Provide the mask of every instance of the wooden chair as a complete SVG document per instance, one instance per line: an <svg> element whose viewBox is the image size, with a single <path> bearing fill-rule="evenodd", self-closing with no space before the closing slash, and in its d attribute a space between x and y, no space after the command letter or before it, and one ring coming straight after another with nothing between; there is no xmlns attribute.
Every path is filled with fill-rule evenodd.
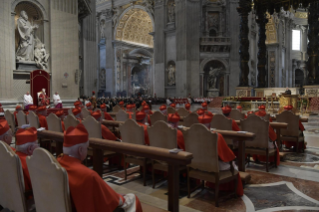
<svg viewBox="0 0 319 212"><path fill-rule="evenodd" d="M20 126L27 124L27 118L25 113L21 110L16 114L18 125L18 127L22 127Z"/></svg>
<svg viewBox="0 0 319 212"><path fill-rule="evenodd" d="M133 119L128 119L124 124L120 125L120 132L122 137L122 141L127 143L131 143L141 145L145 145L144 128L144 127L137 124L136 121L132 120ZM124 155L125 162L124 166L125 176L125 180L127 180L127 170L126 163L131 163L136 164L143 167L143 178L144 186L146 186L146 165L151 163L151 161L146 158L132 156L128 155Z"/></svg>
<svg viewBox="0 0 319 212"><path fill-rule="evenodd" d="M189 115L185 117L183 121L183 125L187 127L190 127L194 124L199 123L198 118L198 114L196 113L190 113Z"/></svg>
<svg viewBox="0 0 319 212"><path fill-rule="evenodd" d="M148 133L150 142L150 146L158 147L168 149L168 150L172 149L177 148L177 130L170 127L168 125L165 121L161 120L158 120L153 126L148 129ZM152 160L152 165L153 169L152 170L153 187L154 189L156 184L155 177L155 170L160 170L166 172L168 172L168 164L162 161L156 160ZM180 170L187 168L185 167L180 167Z"/></svg>
<svg viewBox="0 0 319 212"><path fill-rule="evenodd" d="M71 107L68 111L68 115L69 114L73 115L72 109Z"/></svg>
<svg viewBox="0 0 319 212"><path fill-rule="evenodd" d="M69 114L64 120L65 130L66 130L70 127L72 126L75 127L80 123L79 120L77 120L73 114Z"/></svg>
<svg viewBox="0 0 319 212"><path fill-rule="evenodd" d="M30 127L35 127L36 129L40 128L39 118L33 111L29 111L29 114L27 116L28 121L30 125Z"/></svg>
<svg viewBox="0 0 319 212"><path fill-rule="evenodd" d="M84 119L89 116L91 115L89 110L86 108L82 108L81 113L82 114L82 118Z"/></svg>
<svg viewBox="0 0 319 212"><path fill-rule="evenodd" d="M15 134L16 129L15 126L15 118L13 114L8 110L6 110L5 115L5 119L7 120L8 124L11 129L13 134Z"/></svg>
<svg viewBox="0 0 319 212"><path fill-rule="evenodd" d="M190 113L189 111L184 108L179 108L177 111L177 114L178 112L179 116L184 117L188 116Z"/></svg>
<svg viewBox="0 0 319 212"><path fill-rule="evenodd" d="M231 119L237 120L241 120L245 118L245 115L241 112L238 110L232 110L229 116Z"/></svg>
<svg viewBox="0 0 319 212"><path fill-rule="evenodd" d="M236 196L238 173L239 172L233 169L232 162L230 162L231 168L230 170L221 171L219 170L218 147L218 134L214 133L209 130L202 124L196 124L192 125L190 129L185 131L185 145L186 151L193 153L193 158L192 163L188 165L187 169L188 198L190 197L191 193L190 182L190 178L193 178L211 182L215 184L215 204L218 208L219 185L228 182L235 180L234 195Z"/></svg>
<svg viewBox="0 0 319 212"><path fill-rule="evenodd" d="M264 117L260 117L263 119L267 121L271 120L270 119L270 114L266 114ZM256 115L254 114L250 114L247 116Z"/></svg>
<svg viewBox="0 0 319 212"><path fill-rule="evenodd" d="M176 110L173 108L169 106L167 109L167 114L176 113Z"/></svg>
<svg viewBox="0 0 319 212"><path fill-rule="evenodd" d="M116 113L120 111L118 110L122 110L122 109L119 105L115 105L112 109L112 111Z"/></svg>
<svg viewBox="0 0 319 212"><path fill-rule="evenodd" d="M36 210L39 211L53 212L57 211L64 212L72 212L72 207L71 203L69 185L68 176L67 172L50 153L46 150L41 148L37 148L33 153L33 155L27 158L27 164L30 175L35 200Z"/></svg>
<svg viewBox="0 0 319 212"><path fill-rule="evenodd" d="M261 155L266 156L266 171L269 172L269 156L274 156L275 158L275 167L277 168L276 162L277 160L276 148L270 148L268 147L269 139L269 120L265 120L262 118L255 115L252 115L247 117L247 119L241 121L242 130L244 131L248 131L256 134L256 137L251 141L246 141L245 144L245 153L248 154L248 158L251 155ZM250 160L248 160L249 164Z"/></svg>
<svg viewBox="0 0 319 212"><path fill-rule="evenodd" d="M22 166L19 158L11 148L4 142L0 141L0 174L0 205L5 208L9 209L10 211L23 212L27 212L27 205L26 201L29 194L25 193L25 189L24 182Z"/></svg>
<svg viewBox="0 0 319 212"><path fill-rule="evenodd" d="M213 118L211 122L211 127L216 129L223 130L227 130L232 131L232 120L228 118L221 114L217 114L213 116ZM233 142L233 140L231 139L225 139L226 143L233 149L234 149Z"/></svg>
<svg viewBox="0 0 319 212"><path fill-rule="evenodd" d="M48 126L48 130L58 132L63 132L62 127L61 119L57 117L54 113L50 113L46 118Z"/></svg>
<svg viewBox="0 0 319 212"><path fill-rule="evenodd" d="M298 115L294 115L292 112L288 111L285 111L280 114L276 116L277 123L278 122L284 122L288 124L287 129L282 129L281 132L281 141L285 141L294 142L296 143L296 152L299 152L299 143L302 142L304 147L304 144L304 136L300 135L299 128L299 117ZM303 152L304 150L304 148L303 147Z"/></svg>
<svg viewBox="0 0 319 212"><path fill-rule="evenodd" d="M161 120L165 122L167 122L167 116L166 116L160 112L159 111L155 111L151 116L150 114L151 123L154 124L158 121Z"/></svg>
<svg viewBox="0 0 319 212"><path fill-rule="evenodd" d="M124 121L124 122L129 119L129 114L124 111L125 110L120 109L116 114L116 121Z"/></svg>

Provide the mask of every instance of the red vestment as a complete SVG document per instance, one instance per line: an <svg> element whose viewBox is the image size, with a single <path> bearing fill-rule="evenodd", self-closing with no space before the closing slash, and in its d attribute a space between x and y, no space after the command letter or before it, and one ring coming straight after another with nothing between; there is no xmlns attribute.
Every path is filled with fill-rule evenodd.
<svg viewBox="0 0 319 212"><path fill-rule="evenodd" d="M232 119L232 130L235 131L240 131L240 129L235 120Z"/></svg>
<svg viewBox="0 0 319 212"><path fill-rule="evenodd" d="M116 141L117 139L117 137L106 127L107 126L101 125L102 131L102 135L103 139Z"/></svg>
<svg viewBox="0 0 319 212"><path fill-rule="evenodd" d="M65 168L68 174L70 192L72 201L77 212L87 212L91 211L98 212L113 212L120 204L120 199L124 204L125 200L122 195L118 194L94 171L82 165L80 160L66 155L62 155L62 156L58 158L58 162ZM137 212L142 212L141 204L136 196L135 203Z"/></svg>
<svg viewBox="0 0 319 212"><path fill-rule="evenodd" d="M233 152L228 146L222 135L218 133L218 155L220 160L224 162L228 162L233 161L236 157ZM234 190L235 183L233 180L232 182L224 183L225 184L220 184L219 190L229 191L230 190ZM238 174L238 178L237 191L237 195L242 196L243 196L243 187L241 179L239 173ZM206 182L206 186L211 188L214 189L215 187L214 183L208 182Z"/></svg>
<svg viewBox="0 0 319 212"><path fill-rule="evenodd" d="M48 96L43 94L40 94L39 96L40 102L42 106L49 105L50 104L50 100Z"/></svg>
<svg viewBox="0 0 319 212"><path fill-rule="evenodd" d="M64 133L65 129L64 121L61 121L62 129Z"/></svg>
<svg viewBox="0 0 319 212"><path fill-rule="evenodd" d="M30 176L27 165L26 160L27 155L21 152L16 151L16 154L19 156L21 163L23 171L24 182L25 186L25 191L33 189L32 188L32 186Z"/></svg>
<svg viewBox="0 0 319 212"><path fill-rule="evenodd" d="M0 111L0 112L4 112L3 108L1 106Z"/></svg>
<svg viewBox="0 0 319 212"><path fill-rule="evenodd" d="M129 115L129 119L132 119L133 112L127 111L129 112L125 112Z"/></svg>
<svg viewBox="0 0 319 212"><path fill-rule="evenodd" d="M39 122L41 127L46 128L44 129L48 130L48 125L46 119L46 117L40 114L38 114Z"/></svg>
<svg viewBox="0 0 319 212"><path fill-rule="evenodd" d="M113 121L114 120L109 113L105 112L104 113L104 118L105 120L109 120Z"/></svg>
<svg viewBox="0 0 319 212"><path fill-rule="evenodd" d="M147 115L147 121L149 125L150 126L151 126L151 122L150 115Z"/></svg>
<svg viewBox="0 0 319 212"><path fill-rule="evenodd" d="M15 152L16 152L16 149L15 148L10 146L11 149Z"/></svg>
<svg viewBox="0 0 319 212"><path fill-rule="evenodd" d="M143 124L144 123L137 122L139 125L144 127L144 134L145 144L149 146L150 145L148 133L147 129L147 125Z"/></svg>
<svg viewBox="0 0 319 212"><path fill-rule="evenodd" d="M178 148L183 150L184 152L185 150L185 144L183 134L178 128L177 131L177 142Z"/></svg>

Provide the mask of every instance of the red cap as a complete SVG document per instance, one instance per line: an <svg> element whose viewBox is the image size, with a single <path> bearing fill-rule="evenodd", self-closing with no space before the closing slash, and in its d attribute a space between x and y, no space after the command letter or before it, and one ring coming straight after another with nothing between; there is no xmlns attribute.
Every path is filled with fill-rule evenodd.
<svg viewBox="0 0 319 212"><path fill-rule="evenodd" d="M121 100L119 103L120 106L123 106L124 104L123 100L122 102Z"/></svg>
<svg viewBox="0 0 319 212"><path fill-rule="evenodd" d="M88 141L89 137L88 138L88 133L86 129L83 124L78 124L76 128L71 126L65 131L64 132L64 139L63 146L66 147L70 147L78 144L85 143Z"/></svg>
<svg viewBox="0 0 319 212"><path fill-rule="evenodd" d="M63 110L60 110L56 112L55 115L59 117L63 116L64 112Z"/></svg>
<svg viewBox="0 0 319 212"><path fill-rule="evenodd" d="M99 110L95 110L97 111L91 112L91 116L92 116L96 119L100 118L101 116L101 111Z"/></svg>
<svg viewBox="0 0 319 212"><path fill-rule="evenodd" d="M105 103L100 105L100 109L102 109L106 108L106 104Z"/></svg>
<svg viewBox="0 0 319 212"><path fill-rule="evenodd" d="M180 117L177 112L176 113L170 114L168 116L168 122L174 123L178 123L180 121Z"/></svg>
<svg viewBox="0 0 319 212"><path fill-rule="evenodd" d="M33 111L37 109L37 106L35 105L31 105L30 107L29 105L29 110L32 110Z"/></svg>
<svg viewBox="0 0 319 212"><path fill-rule="evenodd" d="M136 119L137 121L141 121L145 119L146 115L146 113L142 111L140 111L136 113Z"/></svg>
<svg viewBox="0 0 319 212"><path fill-rule="evenodd" d="M227 105L228 106L223 107L222 110L223 114L229 114L231 112L232 108L231 107Z"/></svg>
<svg viewBox="0 0 319 212"><path fill-rule="evenodd" d="M150 110L149 106L147 104L143 106L143 110L145 111L146 110Z"/></svg>
<svg viewBox="0 0 319 212"><path fill-rule="evenodd" d="M191 106L188 102L186 105L185 103L185 107L188 111L189 110Z"/></svg>
<svg viewBox="0 0 319 212"><path fill-rule="evenodd" d="M243 106L239 105L235 108L240 109L242 109L242 107Z"/></svg>
<svg viewBox="0 0 319 212"><path fill-rule="evenodd" d="M267 114L266 111L262 110L260 111L258 111L254 114L261 117L267 116L265 115Z"/></svg>
<svg viewBox="0 0 319 212"><path fill-rule="evenodd" d="M254 114L254 112L252 111L248 111L247 114L249 115L250 114Z"/></svg>
<svg viewBox="0 0 319 212"><path fill-rule="evenodd" d="M206 112L202 109L198 109L200 110L197 110L197 113L198 115L202 115Z"/></svg>
<svg viewBox="0 0 319 212"><path fill-rule="evenodd" d="M143 106L148 104L145 102L147 101L143 101L141 105Z"/></svg>
<svg viewBox="0 0 319 212"><path fill-rule="evenodd" d="M261 105L257 108L260 110L265 110L265 105Z"/></svg>
<svg viewBox="0 0 319 212"><path fill-rule="evenodd" d="M174 103L173 102L170 106L170 107L175 108L176 108L176 104Z"/></svg>
<svg viewBox="0 0 319 212"><path fill-rule="evenodd" d="M90 107L92 105L90 101L89 103L86 104L86 107Z"/></svg>
<svg viewBox="0 0 319 212"><path fill-rule="evenodd" d="M17 105L16 108L16 110L22 109L23 108L19 105Z"/></svg>
<svg viewBox="0 0 319 212"><path fill-rule="evenodd" d="M35 142L37 139L37 129L33 127L26 129L18 129L15 136L16 136L16 145L22 145L31 142Z"/></svg>
<svg viewBox="0 0 319 212"><path fill-rule="evenodd" d="M208 102L204 102L200 105L204 108L206 108L208 104L206 103Z"/></svg>
<svg viewBox="0 0 319 212"><path fill-rule="evenodd" d="M284 109L287 110L292 110L293 108L293 106L291 105L287 105L289 106L285 106Z"/></svg>
<svg viewBox="0 0 319 212"><path fill-rule="evenodd" d="M72 109L72 112L75 116L79 114L80 112L81 114L81 108L76 108Z"/></svg>
<svg viewBox="0 0 319 212"><path fill-rule="evenodd" d="M162 111L167 109L166 106L167 105L161 105L159 109Z"/></svg>
<svg viewBox="0 0 319 212"><path fill-rule="evenodd" d="M80 107L78 106L82 105L82 102L78 101L77 100L74 104L75 107Z"/></svg>
<svg viewBox="0 0 319 212"><path fill-rule="evenodd" d="M206 124L211 123L213 117L209 115L204 113L204 114L198 117L198 119L199 123Z"/></svg>
<svg viewBox="0 0 319 212"><path fill-rule="evenodd" d="M126 105L126 108L129 109L133 109L134 107L134 105L130 104Z"/></svg>
<svg viewBox="0 0 319 212"><path fill-rule="evenodd" d="M2 135L7 132L10 128L6 120L4 119L0 119L0 135Z"/></svg>
<svg viewBox="0 0 319 212"><path fill-rule="evenodd" d="M40 106L39 108L38 106L37 112L41 112L46 110L46 106Z"/></svg>

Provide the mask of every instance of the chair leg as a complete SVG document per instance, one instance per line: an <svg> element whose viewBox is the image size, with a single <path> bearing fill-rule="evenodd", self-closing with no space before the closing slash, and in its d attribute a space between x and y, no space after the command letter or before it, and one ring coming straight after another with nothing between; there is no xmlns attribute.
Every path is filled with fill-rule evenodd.
<svg viewBox="0 0 319 212"><path fill-rule="evenodd" d="M297 142L296 145L297 143L296 148L296 153L299 153L299 142L297 140Z"/></svg>
<svg viewBox="0 0 319 212"><path fill-rule="evenodd" d="M269 172L269 151L267 147L266 154L266 171Z"/></svg>
<svg viewBox="0 0 319 212"><path fill-rule="evenodd" d="M124 159L124 168L125 178L125 182L127 179L127 163L125 161L125 157Z"/></svg>
<svg viewBox="0 0 319 212"><path fill-rule="evenodd" d="M278 160L277 156L277 152L275 152L274 159L275 168L277 168L277 160Z"/></svg>
<svg viewBox="0 0 319 212"><path fill-rule="evenodd" d="M237 195L237 187L239 182L238 181L238 177L235 178L235 183L234 196L235 198L239 197Z"/></svg>
<svg viewBox="0 0 319 212"><path fill-rule="evenodd" d="M147 169L146 164L146 158L144 161L143 174L143 183L145 187L146 185L146 167Z"/></svg>
<svg viewBox="0 0 319 212"><path fill-rule="evenodd" d="M152 168L152 176L153 186L153 190L155 187L155 179L154 166Z"/></svg>
<svg viewBox="0 0 319 212"><path fill-rule="evenodd" d="M189 172L189 168L187 168L187 186L188 194L188 198L190 198L190 183Z"/></svg>
<svg viewBox="0 0 319 212"><path fill-rule="evenodd" d="M219 207L218 196L219 198L219 182L218 182L216 183L215 184L215 207Z"/></svg>

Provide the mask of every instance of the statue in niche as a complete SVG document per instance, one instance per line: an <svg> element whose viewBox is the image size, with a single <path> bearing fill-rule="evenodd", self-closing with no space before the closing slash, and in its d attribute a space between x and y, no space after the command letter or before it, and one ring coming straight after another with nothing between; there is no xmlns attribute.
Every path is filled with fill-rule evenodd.
<svg viewBox="0 0 319 212"><path fill-rule="evenodd" d="M224 72L223 69L223 67L213 68L211 65L209 72L208 82L210 90L211 89L216 89L217 84L217 80L220 75Z"/></svg>
<svg viewBox="0 0 319 212"><path fill-rule="evenodd" d="M174 65L173 64L169 64L169 66L166 70L168 73L168 85L170 85L171 86L176 84L176 80L175 76L176 70Z"/></svg>
<svg viewBox="0 0 319 212"><path fill-rule="evenodd" d="M101 20L100 25L100 33L101 39L104 39L105 37L105 31L106 27L105 20Z"/></svg>
<svg viewBox="0 0 319 212"><path fill-rule="evenodd" d="M169 23L174 22L175 22L175 3L172 1L171 0L168 4L168 21Z"/></svg>
<svg viewBox="0 0 319 212"><path fill-rule="evenodd" d="M43 44L42 43L41 48L35 47L34 54L34 60L36 63L38 68L43 69L47 69L48 67L48 60L50 56L47 52L46 54L45 45Z"/></svg>
<svg viewBox="0 0 319 212"><path fill-rule="evenodd" d="M117 21L120 14L120 8L113 8L113 15L112 19L113 23L113 26L115 26Z"/></svg>
<svg viewBox="0 0 319 212"><path fill-rule="evenodd" d="M31 24L28 20L28 16L26 12L21 10L20 15L20 16L17 21L17 26L20 38L19 45L16 53L16 57L17 61L34 61L34 53L35 47L37 43L37 39L35 35L35 33L39 26L35 24L36 25L31 25Z"/></svg>

